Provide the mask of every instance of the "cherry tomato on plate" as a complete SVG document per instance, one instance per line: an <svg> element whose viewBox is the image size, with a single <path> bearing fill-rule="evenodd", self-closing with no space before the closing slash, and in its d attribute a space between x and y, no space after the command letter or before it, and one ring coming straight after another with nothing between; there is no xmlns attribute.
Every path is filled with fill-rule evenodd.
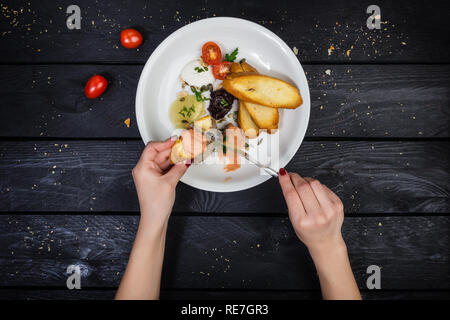
<svg viewBox="0 0 450 320"><path fill-rule="evenodd" d="M121 32L121 42L123 47L131 49L139 47L142 44L143 40L142 34L138 31L130 28L131 29L126 29Z"/></svg>
<svg viewBox="0 0 450 320"><path fill-rule="evenodd" d="M228 61L224 61L219 64L214 66L212 71L215 78L220 80L224 80L227 76L227 75L231 73L231 69L232 63Z"/></svg>
<svg viewBox="0 0 450 320"><path fill-rule="evenodd" d="M108 84L106 79L103 77L99 75L93 75L87 82L85 88L85 94L87 98L93 99L99 97L106 89Z"/></svg>
<svg viewBox="0 0 450 320"><path fill-rule="evenodd" d="M210 65L217 65L221 62L222 58L222 54L220 48L216 43L212 42L208 42L203 45L202 50L202 57L203 61Z"/></svg>

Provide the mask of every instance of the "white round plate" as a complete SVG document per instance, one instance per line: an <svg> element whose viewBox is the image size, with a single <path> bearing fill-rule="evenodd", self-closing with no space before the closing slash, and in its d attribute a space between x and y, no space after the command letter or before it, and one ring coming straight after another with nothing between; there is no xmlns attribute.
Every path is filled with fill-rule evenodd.
<svg viewBox="0 0 450 320"><path fill-rule="evenodd" d="M189 62L200 57L202 45L208 41L214 41L220 46L223 54L231 52L237 47L239 51L237 60L244 58L262 74L274 76L296 85L299 89L304 103L296 110L280 109L279 136L279 160L278 167L272 166L275 170L285 166L292 159L302 142L307 129L310 111L310 98L307 80L301 65L291 49L279 37L269 30L255 23L243 19L224 17L218 17L201 20L187 25L174 32L157 47L148 60L139 79L136 97L136 114L139 130L144 143L165 140L175 131L169 119L169 109L180 88L180 74L183 67ZM269 179L269 175L262 174L256 166L245 162L239 170L230 173L226 172L223 165L215 164L204 164L192 165L183 177L181 181L191 186L208 191L227 192L243 190L260 184Z"/></svg>

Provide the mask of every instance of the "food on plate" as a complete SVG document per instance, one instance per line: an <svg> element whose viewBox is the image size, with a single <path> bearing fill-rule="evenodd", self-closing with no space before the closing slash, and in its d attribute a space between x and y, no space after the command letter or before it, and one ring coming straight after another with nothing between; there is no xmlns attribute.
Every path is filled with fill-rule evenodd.
<svg viewBox="0 0 450 320"><path fill-rule="evenodd" d="M213 75L216 79L223 80L231 73L232 62L226 61L224 61L218 64L213 67Z"/></svg>
<svg viewBox="0 0 450 320"><path fill-rule="evenodd" d="M206 131L210 130L213 126L213 120L210 115L207 115L195 121L194 122L194 128L201 131Z"/></svg>
<svg viewBox="0 0 450 320"><path fill-rule="evenodd" d="M253 72L258 73L258 72L254 67L247 63L248 62L242 61L244 62L240 62L241 67L243 70L243 72Z"/></svg>
<svg viewBox="0 0 450 320"><path fill-rule="evenodd" d="M185 95L187 96L178 97L172 104L169 114L170 119L175 128L187 128L192 123L199 118L204 114L204 101L198 101L196 95Z"/></svg>
<svg viewBox="0 0 450 320"><path fill-rule="evenodd" d="M226 91L222 88L214 91L211 93L210 102L208 109L209 112L214 119L219 120L225 117L226 114L231 110L235 97Z"/></svg>
<svg viewBox="0 0 450 320"><path fill-rule="evenodd" d="M198 59L188 63L183 69L181 73L181 79L185 82L190 86L198 87L199 88L203 86L207 86L208 84L212 84L215 80L214 76L212 72L212 68L201 63L202 62Z"/></svg>
<svg viewBox="0 0 450 320"><path fill-rule="evenodd" d="M238 73L243 72L243 70L240 63L236 62L233 62L231 66L231 69L230 70L232 74L234 73Z"/></svg>
<svg viewBox="0 0 450 320"><path fill-rule="evenodd" d="M261 129L266 129L270 134L274 129L278 129L279 115L278 109L252 103L251 102L241 101L241 106L243 105L247 111L250 115L256 125Z"/></svg>
<svg viewBox="0 0 450 320"><path fill-rule="evenodd" d="M232 64L231 71L233 73L249 72L253 72L258 73L258 71L252 66L245 61L245 59L244 59L239 62L235 62Z"/></svg>
<svg viewBox="0 0 450 320"><path fill-rule="evenodd" d="M255 125L261 129L265 129L269 133L273 133L278 128L279 116L279 112L277 108L273 108L245 101L240 101L240 109L242 108L246 109L242 114L246 112L250 115ZM234 63L234 73L251 72L258 73L257 69L244 61L238 63ZM249 138L251 138L247 133L244 128L244 131Z"/></svg>
<svg viewBox="0 0 450 320"><path fill-rule="evenodd" d="M207 143L206 137L199 131L193 129L189 129L182 132L181 136L179 138L172 147L170 157L170 162L173 164L180 162L189 161L200 155L205 151Z"/></svg>
<svg viewBox="0 0 450 320"><path fill-rule="evenodd" d="M106 79L102 76L98 75L93 75L87 82L85 86L85 94L87 98L94 99L98 97L102 94L103 94L106 89L108 85L108 83Z"/></svg>
<svg viewBox="0 0 450 320"><path fill-rule="evenodd" d="M143 40L142 34L138 31L134 29L128 28L130 29L126 29L121 32L121 42L123 47L130 49L136 48L140 46L142 44Z"/></svg>
<svg viewBox="0 0 450 320"><path fill-rule="evenodd" d="M196 87L192 86L190 87L192 92L195 94L197 101L205 101L210 99L204 96L203 95L204 92L211 91L213 90L213 88L212 84L208 84L207 86L205 85L200 88L201 89L196 89Z"/></svg>
<svg viewBox="0 0 450 320"><path fill-rule="evenodd" d="M223 85L224 89L239 99L257 104L263 105L268 107L293 109L299 107L302 103L302 99L298 89L292 85L282 80L268 76L252 73L242 72L244 73L234 73L223 81Z"/></svg>
<svg viewBox="0 0 450 320"><path fill-rule="evenodd" d="M250 138L254 138L258 136L259 134L259 128L253 120L246 108L243 104L243 102L240 102L238 114L238 121L239 125L242 129L246 137Z"/></svg>
<svg viewBox="0 0 450 320"><path fill-rule="evenodd" d="M202 58L204 62L210 65L216 65L220 63L222 59L222 54L219 46L215 43L210 41L210 42L205 43L202 48Z"/></svg>
<svg viewBox="0 0 450 320"><path fill-rule="evenodd" d="M238 52L239 52L238 48L234 49L230 54L226 54L224 60L224 61L233 62L236 60Z"/></svg>
<svg viewBox="0 0 450 320"><path fill-rule="evenodd" d="M234 171L240 168L240 155L234 150L242 150L245 146L245 137L242 131L242 129L231 124L228 124L225 130L224 143L223 141L224 147L222 151L225 155L225 171L229 172Z"/></svg>
<svg viewBox="0 0 450 320"><path fill-rule="evenodd" d="M201 57L188 63L181 71L180 79L184 91L187 84L191 90L178 92L177 98L173 103L170 110L170 119L175 127L185 129L178 140L173 145L170 156L171 163L176 163L184 161L200 160L199 156L206 157L212 152L216 151L220 161L224 163L226 172L236 171L241 165L240 152L235 151L251 146L245 140L258 137L264 129L269 133L275 133L279 126L279 108L292 109L296 108L302 104L302 99L298 89L294 86L280 79L260 74L257 69L248 63L244 58L235 63L239 51L237 47L223 58L221 48L214 42L209 41L203 45ZM234 101L238 98L237 111ZM219 147L218 141L222 142L223 146ZM205 109L205 102L207 106L207 115Z"/></svg>

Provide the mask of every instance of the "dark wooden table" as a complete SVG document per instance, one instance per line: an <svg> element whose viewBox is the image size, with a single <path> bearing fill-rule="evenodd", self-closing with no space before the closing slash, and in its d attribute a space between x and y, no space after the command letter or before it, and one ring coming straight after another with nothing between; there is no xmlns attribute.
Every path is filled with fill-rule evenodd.
<svg viewBox="0 0 450 320"><path fill-rule="evenodd" d="M82 30L68 30L65 23L66 9L73 1L5 1L0 5L0 298L112 298L124 271L139 219L138 204L130 172L143 148L135 120L135 90L143 65L157 45L172 32L190 22L213 16L234 16L257 22L278 34L291 48L298 47L298 57L307 73L311 94L311 117L306 139L286 169L319 179L338 194L344 202L346 216L343 228L353 269L364 298L450 298L449 232L450 228L449 137L450 77L448 3L431 1L376 1L381 9L381 30L369 30L366 25L368 1L263 1L75 1L81 8ZM162 284L162 298L320 298L318 280L310 257L293 232L277 181L271 180L259 186L242 192L224 194L199 191L182 184L178 186L176 203L170 222ZM105 74L112 83L100 100L86 100L83 90L86 80L95 73ZM121 48L120 30L134 26L143 32L146 41L138 51ZM66 290L67 265L80 265L82 290ZM374 264L381 267L381 290L367 290L367 267ZM123 122L129 116L132 126L128 129ZM336 49L328 54L331 44Z"/></svg>

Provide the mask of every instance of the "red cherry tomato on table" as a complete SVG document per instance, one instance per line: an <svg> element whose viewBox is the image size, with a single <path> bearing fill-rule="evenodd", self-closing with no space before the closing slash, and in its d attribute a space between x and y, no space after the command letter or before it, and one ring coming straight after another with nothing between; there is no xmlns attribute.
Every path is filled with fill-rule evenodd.
<svg viewBox="0 0 450 320"><path fill-rule="evenodd" d="M142 34L138 31L134 29L126 29L121 32L121 42L123 47L131 49L139 47L142 44L143 40Z"/></svg>
<svg viewBox="0 0 450 320"><path fill-rule="evenodd" d="M232 63L228 61L224 61L219 64L214 66L212 71L215 78L220 80L224 80L227 76L227 75L231 73L231 67Z"/></svg>
<svg viewBox="0 0 450 320"><path fill-rule="evenodd" d="M85 94L87 98L93 99L99 97L106 89L108 84L106 79L103 77L99 75L95 75L90 78L86 84L85 89Z"/></svg>
<svg viewBox="0 0 450 320"><path fill-rule="evenodd" d="M210 65L217 65L221 62L222 58L222 54L220 48L216 43L212 42L208 42L203 45L202 50L202 57L203 61Z"/></svg>

